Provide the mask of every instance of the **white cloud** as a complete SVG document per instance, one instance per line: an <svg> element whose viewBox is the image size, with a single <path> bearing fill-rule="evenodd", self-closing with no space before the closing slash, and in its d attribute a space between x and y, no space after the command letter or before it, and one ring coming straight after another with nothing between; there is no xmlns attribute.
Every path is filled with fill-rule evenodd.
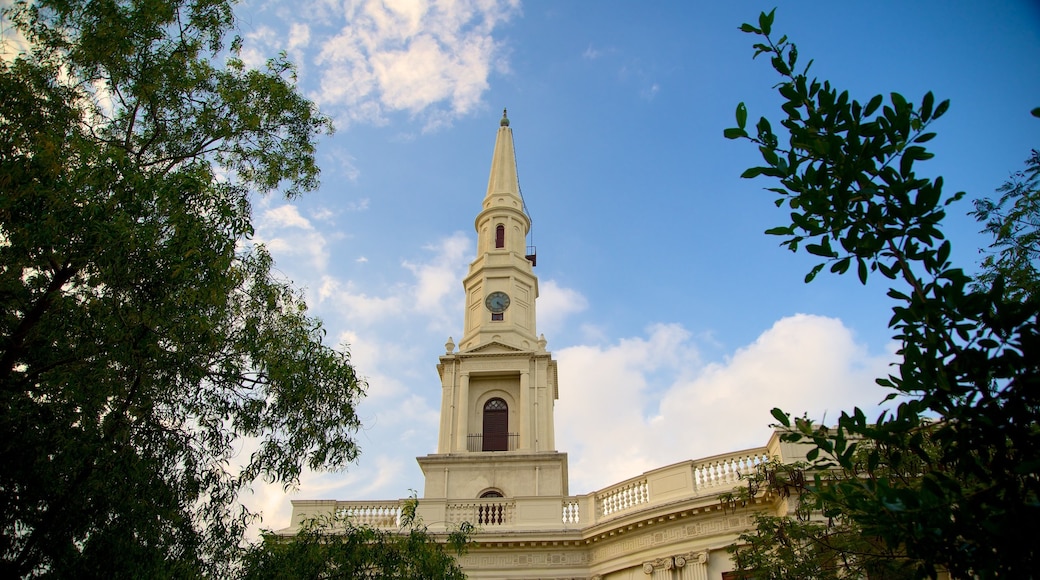
<svg viewBox="0 0 1040 580"><path fill-rule="evenodd" d="M324 169L333 173L334 175L341 176L351 182L356 183L361 174L360 170L357 166L355 157L342 147L324 147L323 154L330 159L322 164ZM367 208L368 201L366 198L364 201Z"/></svg>
<svg viewBox="0 0 1040 580"><path fill-rule="evenodd" d="M240 57L245 65L250 68L262 68L270 57L280 48L281 40L277 31L268 26L260 25L244 36L246 41L241 51Z"/></svg>
<svg viewBox="0 0 1040 580"><path fill-rule="evenodd" d="M472 243L466 235L458 231L451 236L424 248L433 253L432 259L423 263L404 262L403 266L413 273L417 282L411 289L412 298L411 302L418 311L425 312L433 319L431 323L448 333L458 322L458 313L463 311L463 295L459 281L463 278Z"/></svg>
<svg viewBox="0 0 1040 580"><path fill-rule="evenodd" d="M571 315L585 310L588 304L586 298L576 290L562 287L555 280L547 280L539 283L539 295L537 304L538 312L539 332L551 336L562 327L567 317Z"/></svg>
<svg viewBox="0 0 1040 580"><path fill-rule="evenodd" d="M296 51L306 47L310 41L310 28L306 24L298 23L293 23L290 27L288 42L288 49L291 51Z"/></svg>
<svg viewBox="0 0 1040 580"><path fill-rule="evenodd" d="M298 209L292 205L284 205L265 211L261 217L260 222L264 227L285 228L297 228L307 230L312 230L313 228L308 220L300 215Z"/></svg>
<svg viewBox="0 0 1040 580"><path fill-rule="evenodd" d="M701 366L697 346L681 325L661 325L650 328L647 337L627 338L607 348L584 346L568 348L559 352L560 392L556 417L558 448L570 452L572 493L585 493L669 463L764 445L769 435L770 409L774 407L832 422L842 410L857 406L874 408L886 393L872 381L886 372L892 355L870 355L839 320L798 314L778 321L752 344L740 349L727 361Z"/></svg>
<svg viewBox="0 0 1040 580"><path fill-rule="evenodd" d="M261 213L256 221L255 241L264 244L276 259L276 263L288 264L297 263L307 264L308 270L321 272L326 268L329 256L328 240L322 232L315 229L309 220L302 216L296 206L288 204L266 209Z"/></svg>
<svg viewBox="0 0 1040 580"><path fill-rule="evenodd" d="M354 281L344 281L331 276L324 276L319 284L316 298L323 311L333 313L350 328L371 328L381 323L407 317L447 335L458 325L457 314L462 310L464 298L459 280L463 278L472 241L464 234L458 232L423 248L428 252L426 261L403 261L401 267L412 275L412 279L373 292L361 290ZM355 261L364 264L369 259L362 257Z"/></svg>
<svg viewBox="0 0 1040 580"><path fill-rule="evenodd" d="M315 96L319 103L343 109L349 120L381 123L388 112L405 111L413 115L423 114L436 126L474 110L488 86L488 78L493 70L505 70L498 45L492 35L493 30L518 12L519 0L348 0L343 5L344 28L330 38L321 40L317 63L323 70L320 89Z"/></svg>

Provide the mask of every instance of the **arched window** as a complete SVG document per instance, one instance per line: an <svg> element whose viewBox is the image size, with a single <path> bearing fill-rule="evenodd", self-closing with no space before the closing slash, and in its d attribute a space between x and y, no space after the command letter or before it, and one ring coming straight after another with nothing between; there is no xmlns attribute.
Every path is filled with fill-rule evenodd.
<svg viewBox="0 0 1040 580"><path fill-rule="evenodd" d="M502 398L492 398L485 403L483 411L483 426L482 451L508 451L508 406Z"/></svg>
<svg viewBox="0 0 1040 580"><path fill-rule="evenodd" d="M505 232L504 225L500 224L496 226L495 248L504 248L505 238Z"/></svg>
<svg viewBox="0 0 1040 580"><path fill-rule="evenodd" d="M478 525L486 526L489 525L502 525L505 521L505 505L501 503L496 502L492 503L482 503L478 505L478 511L477 515ZM490 490L480 495L481 499L496 499L504 497L498 490Z"/></svg>

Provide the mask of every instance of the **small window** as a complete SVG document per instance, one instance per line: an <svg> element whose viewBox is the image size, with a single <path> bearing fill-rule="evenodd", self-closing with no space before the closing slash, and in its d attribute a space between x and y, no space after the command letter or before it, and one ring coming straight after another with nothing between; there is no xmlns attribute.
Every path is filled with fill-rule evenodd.
<svg viewBox="0 0 1040 580"><path fill-rule="evenodd" d="M496 226L495 248L504 248L505 234L504 225L500 224Z"/></svg>
<svg viewBox="0 0 1040 580"><path fill-rule="evenodd" d="M481 494L480 498L502 498L503 496L499 491L495 490L491 490Z"/></svg>
<svg viewBox="0 0 1040 580"><path fill-rule="evenodd" d="M491 320L494 321L503 321L504 319L504 313L492 313L491 316Z"/></svg>

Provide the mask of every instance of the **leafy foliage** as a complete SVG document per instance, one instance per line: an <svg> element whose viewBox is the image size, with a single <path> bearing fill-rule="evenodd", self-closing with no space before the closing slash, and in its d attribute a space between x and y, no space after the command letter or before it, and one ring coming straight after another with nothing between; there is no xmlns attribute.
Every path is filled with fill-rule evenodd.
<svg viewBox="0 0 1040 580"><path fill-rule="evenodd" d="M354 525L345 515L306 521L294 537L288 539L272 534L265 535L262 543L252 547L245 557L242 580L277 578L289 580L332 577L356 579L396 579L463 580L465 576L455 558L464 554L473 528L467 522L449 534L446 543L439 543L415 517L415 499L411 498L402 511L401 526L397 532Z"/></svg>
<svg viewBox="0 0 1040 580"><path fill-rule="evenodd" d="M221 576L236 553L250 515L237 506L237 493L258 477L293 485L305 465L314 469L343 466L357 455L355 405L364 390L345 354L324 346L321 322L308 316L299 293L271 274L272 260L262 246L253 245L249 194L281 189L290 197L317 185L314 139L332 126L294 87L292 66L280 56L259 71L244 66L235 41L226 49L223 39L234 23L227 0L39 0L14 2L3 9L5 34L0 72L0 366L0 566L4 576ZM258 445L250 457L238 458L244 439Z"/></svg>
<svg viewBox="0 0 1040 580"><path fill-rule="evenodd" d="M939 228L948 204L964 195L944 196L942 177L930 179L917 174L917 163L932 158L924 145L936 135L929 128L950 106L927 92L916 106L897 92L860 102L828 83L807 76L812 62L802 68L794 43L772 37L773 11L740 28L758 37L754 56L766 55L782 80L775 86L784 101L780 135L763 116L749 133L747 109L742 102L736 109L737 126L726 130L725 137L756 143L765 164L745 170L743 177L765 176L778 180L776 206L789 208L790 223L768 230L793 252L802 249L823 260L805 276L809 282L826 267L839 275L853 269L862 282L878 274L892 281L889 295L895 303L889 324L901 346L897 371L877 381L900 400L897 409L870 422L860 408L844 413L832 429L778 410L773 414L787 431L784 440L810 443L811 481L804 490L824 519L838 519L884 552L901 556L919 577L934 577L942 567L957 577L1028 577L1036 572L1040 529L1040 339L1038 296L1004 295L1005 278L998 274L989 288L973 289L970 277L950 262L950 243ZM775 532L768 525L758 530L765 536Z"/></svg>
<svg viewBox="0 0 1040 580"><path fill-rule="evenodd" d="M1040 294L1040 152L1034 149L1026 162L1026 169L1015 173L997 191L1002 194L997 201L986 198L976 200L973 214L977 220L985 224L984 231L993 235L992 251L982 261L983 272L976 278L982 288L992 286L999 278L1004 284L1005 292L1010 299L1022 299ZM1033 114L1040 118L1040 109Z"/></svg>

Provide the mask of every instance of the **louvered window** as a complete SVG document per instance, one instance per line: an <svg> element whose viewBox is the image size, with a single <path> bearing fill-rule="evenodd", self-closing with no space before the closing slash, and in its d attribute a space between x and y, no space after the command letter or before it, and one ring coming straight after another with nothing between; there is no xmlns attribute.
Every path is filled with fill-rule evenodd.
<svg viewBox="0 0 1040 580"><path fill-rule="evenodd" d="M485 403L483 413L483 424L482 451L508 451L508 408L506 402L500 398L492 398Z"/></svg>

